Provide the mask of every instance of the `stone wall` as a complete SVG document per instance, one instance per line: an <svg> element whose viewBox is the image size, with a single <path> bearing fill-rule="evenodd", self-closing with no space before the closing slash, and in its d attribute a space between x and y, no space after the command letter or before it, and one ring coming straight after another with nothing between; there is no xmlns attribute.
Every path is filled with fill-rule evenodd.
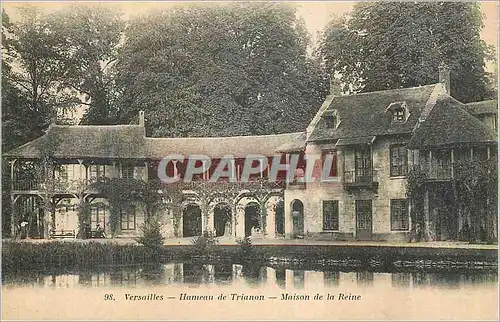
<svg viewBox="0 0 500 322"><path fill-rule="evenodd" d="M304 216L306 236L311 238L349 240L354 239L356 235L355 200L362 199L372 200L372 223L374 240L407 240L409 232L391 231L390 210L390 199L406 199L406 179L402 177L390 177L390 146L394 144L405 143L403 139L393 138L376 139L373 145L373 168L378 171L378 189L373 190L365 188L348 191L344 187L342 180L342 175L344 171L344 166L350 170L354 169L354 149L347 147L337 152L338 160L338 180L330 182L318 182L306 184L306 189L285 189L285 230L288 237L292 230L291 204L294 199L300 199L304 205ZM323 231L323 200L338 200L339 212L339 231ZM321 154L322 148L330 148L330 145L318 145L309 143L305 153L312 154ZM317 177L321 172L321 162L317 161L313 172Z"/></svg>

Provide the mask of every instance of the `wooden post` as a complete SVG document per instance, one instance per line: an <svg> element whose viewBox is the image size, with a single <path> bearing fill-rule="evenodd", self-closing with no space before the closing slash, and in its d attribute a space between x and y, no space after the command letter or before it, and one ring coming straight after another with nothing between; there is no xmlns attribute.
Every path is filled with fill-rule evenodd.
<svg viewBox="0 0 500 322"><path fill-rule="evenodd" d="M343 150L340 150L342 159L342 172L343 182L345 182L346 178L346 153L345 149L341 149Z"/></svg>
<svg viewBox="0 0 500 322"><path fill-rule="evenodd" d="M428 161L428 173L429 177L433 178L431 177L432 175L432 152L433 151L429 150L428 157L429 158Z"/></svg>
<svg viewBox="0 0 500 322"><path fill-rule="evenodd" d="M374 164L373 151L373 147L370 143L369 148L370 146L370 157L371 161L370 170L370 179L369 177L370 182L373 182L374 177Z"/></svg>
<svg viewBox="0 0 500 322"><path fill-rule="evenodd" d="M177 164L178 160L172 160L173 168L173 172L175 179L178 175L178 173Z"/></svg>
<svg viewBox="0 0 500 322"><path fill-rule="evenodd" d="M429 199L429 193L427 189L426 189L424 197L424 218L425 222L424 233L424 237L426 241L429 241L430 231L430 218Z"/></svg>
<svg viewBox="0 0 500 322"><path fill-rule="evenodd" d="M285 187L287 187L290 182L288 182L289 172L290 170L291 172L290 166L289 168L290 162L290 155L288 152L285 156L287 168L286 169L285 184L286 184ZM291 175L289 176L293 178Z"/></svg>
<svg viewBox="0 0 500 322"><path fill-rule="evenodd" d="M490 153L491 155L490 146L487 146L487 158L489 161L491 157Z"/></svg>
<svg viewBox="0 0 500 322"><path fill-rule="evenodd" d="M268 161L267 174L268 179L270 176L270 171L271 165ZM271 158L271 164L272 162L273 158L272 160Z"/></svg>
<svg viewBox="0 0 500 322"><path fill-rule="evenodd" d="M14 167L17 159L13 159L11 162L10 176L11 186L11 191L14 190Z"/></svg>
<svg viewBox="0 0 500 322"><path fill-rule="evenodd" d="M229 161L231 161L232 170L231 173L235 174L234 173L233 170L234 172L236 168L236 164L234 159L233 158ZM237 181L238 181L237 177L236 180Z"/></svg>
<svg viewBox="0 0 500 322"><path fill-rule="evenodd" d="M262 159L258 161L261 163L259 163L260 171L260 177L262 180L263 176L263 169L264 171L263 166L263 164Z"/></svg>
<svg viewBox="0 0 500 322"><path fill-rule="evenodd" d="M451 178L454 178L454 150L455 149L451 148Z"/></svg>
<svg viewBox="0 0 500 322"><path fill-rule="evenodd" d="M114 174L109 176L112 178L113 177L119 178L122 178L123 175L122 170L122 164L120 160L120 162L112 161L113 173Z"/></svg>
<svg viewBox="0 0 500 322"><path fill-rule="evenodd" d="M275 238L275 234L276 226L275 222L276 212L276 207L277 201L273 200L275 198L271 197L268 201L268 204L265 211L267 211L266 220L266 231L264 232L266 237L269 238Z"/></svg>
<svg viewBox="0 0 500 322"><path fill-rule="evenodd" d="M12 208L11 217L11 238L16 238L16 230L17 224L15 221L16 215L15 217L16 211L16 205L15 207L16 200L14 195L11 191L11 210Z"/></svg>
<svg viewBox="0 0 500 322"><path fill-rule="evenodd" d="M142 175L142 180L146 181L146 183L149 179L149 163L146 161L144 161L144 165L145 171Z"/></svg>
<svg viewBox="0 0 500 322"><path fill-rule="evenodd" d="M82 171L83 159L77 159L79 165L78 178L80 180L82 180Z"/></svg>

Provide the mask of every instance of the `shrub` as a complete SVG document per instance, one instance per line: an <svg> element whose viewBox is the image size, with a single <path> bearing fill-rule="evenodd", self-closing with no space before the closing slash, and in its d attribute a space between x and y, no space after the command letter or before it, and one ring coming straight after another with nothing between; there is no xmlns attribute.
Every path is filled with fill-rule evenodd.
<svg viewBox="0 0 500 322"><path fill-rule="evenodd" d="M157 220L153 220L148 223L144 223L140 228L142 235L135 240L139 243L143 245L148 248L153 249L158 249L163 248L164 238L161 232L161 225Z"/></svg>
<svg viewBox="0 0 500 322"><path fill-rule="evenodd" d="M200 236L196 236L192 241L192 243L195 247L196 253L201 256L205 256L209 258L213 257L214 246L218 244L218 240L213 232L206 231Z"/></svg>
<svg viewBox="0 0 500 322"><path fill-rule="evenodd" d="M242 259L250 259L254 257L255 257L255 252L250 237L244 237L246 238L241 238L237 239L238 249L238 256Z"/></svg>
<svg viewBox="0 0 500 322"><path fill-rule="evenodd" d="M119 265L128 264L145 263L157 261L159 253L145 247L136 245L118 245L114 243L86 242L53 241L41 243L35 243L19 241L2 241L2 269L5 271L16 271L34 269L61 267L68 268L90 268L103 265Z"/></svg>

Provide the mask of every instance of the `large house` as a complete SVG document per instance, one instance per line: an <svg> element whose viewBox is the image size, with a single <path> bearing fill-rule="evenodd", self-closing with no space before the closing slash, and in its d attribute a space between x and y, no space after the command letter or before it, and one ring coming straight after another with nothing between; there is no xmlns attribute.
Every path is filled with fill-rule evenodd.
<svg viewBox="0 0 500 322"><path fill-rule="evenodd" d="M110 232L110 213L105 195L87 182L100 177L148 180L158 180L156 166L167 154L209 155L213 164L191 184L177 184L183 198L173 200L164 190L166 207L160 215L164 237L192 237L211 230L218 236L264 238L314 238L348 240L408 240L415 225L410 218L412 204L408 199L406 191L408 171L417 168L424 172L426 184L422 210L423 228L426 240L454 240L470 219L463 215L463 204L450 208L449 195L455 173L454 165L460 160L497 160L497 100L463 104L449 95L449 72L441 70L439 83L419 87L388 90L344 96L332 94L328 97L304 132L273 135L208 138L152 138L146 136L144 114L140 112L138 125L93 126L51 125L44 135L5 154L11 165L11 193L13 208L12 231L17 232L21 221L27 221L29 237L76 236L83 221L77 216L83 204L90 205L90 229L104 228L108 236L137 236L144 219L144 210L139 206L120 210L118 231ZM281 162L286 163L294 153L299 155L299 168L306 168L308 155L322 155L314 164L313 173L322 172L324 156L333 156L328 181L305 182L285 182L283 172L276 182L266 182L270 168L264 168L248 182L230 184L226 182L204 185L220 159L227 155L233 155L238 179L241 175L243 159L251 153L268 156L270 164L276 154L283 154ZM49 155L57 161L58 166L48 180L40 181L36 175L25 175L30 165ZM186 163L171 161L166 172L183 175Z"/></svg>

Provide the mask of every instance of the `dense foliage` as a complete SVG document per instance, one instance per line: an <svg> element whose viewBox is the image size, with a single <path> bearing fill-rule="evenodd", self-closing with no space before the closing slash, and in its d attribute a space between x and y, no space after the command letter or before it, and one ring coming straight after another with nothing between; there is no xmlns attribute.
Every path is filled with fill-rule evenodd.
<svg viewBox="0 0 500 322"><path fill-rule="evenodd" d="M465 214L467 219L467 227L467 231L464 231L461 238L474 242L480 241L485 242L496 242L498 237L496 228L498 220L498 169L496 160L487 160L489 161L460 162L455 165L455 178L457 194L459 202L463 205Z"/></svg>
<svg viewBox="0 0 500 322"><path fill-rule="evenodd" d="M498 237L496 228L498 219L498 169L496 160L476 161L461 161L454 163L454 174L451 185L442 190L436 182L430 181L426 174L427 172L417 167L409 171L406 189L406 194L412 207L410 211L412 240L430 240L428 233L431 227L426 227L427 223L425 217L424 202L425 194L433 191L432 186L436 187L447 194L453 204L445 215L461 216L460 229L457 236L459 240L473 242L486 242L491 243L496 242Z"/></svg>
<svg viewBox="0 0 500 322"><path fill-rule="evenodd" d="M331 21L323 33L320 50L329 71L339 73L345 92L356 91L369 92L379 90L417 86L438 82L438 66L442 63L448 65L451 71L451 95L463 102L479 101L494 96L484 69L485 60L494 58L492 49L487 47L479 35L483 26L480 4L472 2L360 2L355 5L351 14L347 17L336 18Z"/></svg>
<svg viewBox="0 0 500 322"><path fill-rule="evenodd" d="M37 243L6 241L2 241L2 271L9 272L13 272L32 269L36 269L64 267L66 269L77 268L79 269L101 267L105 265L116 265L133 264L153 262L159 262L159 253L146 247L135 245L120 245L113 243L91 242L57 242Z"/></svg>
<svg viewBox="0 0 500 322"><path fill-rule="evenodd" d="M161 223L157 220L149 220L140 226L141 236L136 239L139 244L141 244L150 249L159 250L163 245L165 239L161 232Z"/></svg>
<svg viewBox="0 0 500 322"><path fill-rule="evenodd" d="M173 10L155 12L132 21L125 34L126 40L121 50L117 64L118 80L123 96L124 119L128 120L144 109L148 118L148 132L155 136L218 136L280 133L303 130L320 106L328 90L326 75L321 70L320 65L307 56L308 37L303 21L297 17L295 8L283 4L261 3L237 3L239 4L182 6Z"/></svg>

